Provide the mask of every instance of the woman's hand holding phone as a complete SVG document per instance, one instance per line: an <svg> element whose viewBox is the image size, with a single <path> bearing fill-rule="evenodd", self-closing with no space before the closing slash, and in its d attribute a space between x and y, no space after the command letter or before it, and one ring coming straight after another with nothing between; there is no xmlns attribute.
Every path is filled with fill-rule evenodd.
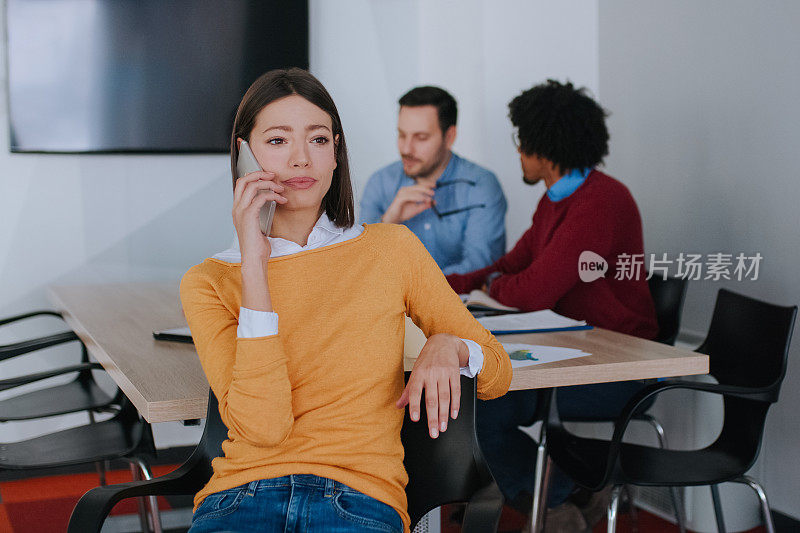
<svg viewBox="0 0 800 533"><path fill-rule="evenodd" d="M246 258L250 259L258 257L268 259L270 250L268 238L261 233L259 222L259 210L270 200L284 205L288 200L280 194L286 188L275 181L276 174L265 171L256 171L238 179L234 191L234 197L232 214L239 241L243 262Z"/></svg>
<svg viewBox="0 0 800 533"><path fill-rule="evenodd" d="M257 171L238 179L235 187L232 213L233 221L238 237L242 261L242 306L256 311L271 311L266 274L267 263L271 250L267 236L263 235L260 228L259 215L261 207L271 200L284 205L288 200L280 194L285 188L274 180L276 176L273 172Z"/></svg>

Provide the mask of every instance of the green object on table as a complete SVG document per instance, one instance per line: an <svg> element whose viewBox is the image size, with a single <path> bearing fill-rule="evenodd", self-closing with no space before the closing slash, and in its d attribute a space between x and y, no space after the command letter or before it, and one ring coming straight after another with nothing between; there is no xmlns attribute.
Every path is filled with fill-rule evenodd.
<svg viewBox="0 0 800 533"><path fill-rule="evenodd" d="M534 357L530 350L516 350L509 354L510 359L515 360L533 360L537 362L538 358Z"/></svg>

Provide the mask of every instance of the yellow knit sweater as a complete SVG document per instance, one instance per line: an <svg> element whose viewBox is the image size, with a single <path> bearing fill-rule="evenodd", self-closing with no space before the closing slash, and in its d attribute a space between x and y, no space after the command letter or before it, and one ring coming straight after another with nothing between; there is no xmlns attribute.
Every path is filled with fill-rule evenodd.
<svg viewBox="0 0 800 533"><path fill-rule="evenodd" d="M500 343L470 315L420 241L404 225L372 224L360 236L342 243L268 260L268 279L274 311L279 315L279 335L259 338L237 339L238 316L241 303L241 264L209 259L187 271L181 283L181 300L204 371L218 400L221 416L230 433L223 445L224 456L214 459L212 480L195 496L195 507L209 494L254 481L294 474L312 474L336 480L396 508L408 529L409 520L404 489L407 482L400 433L404 412L394 406L404 387L403 370L404 315L408 315L426 334L447 333L476 341L483 348L484 366L477 379L478 396L485 400L503 395L508 389L513 369Z"/></svg>

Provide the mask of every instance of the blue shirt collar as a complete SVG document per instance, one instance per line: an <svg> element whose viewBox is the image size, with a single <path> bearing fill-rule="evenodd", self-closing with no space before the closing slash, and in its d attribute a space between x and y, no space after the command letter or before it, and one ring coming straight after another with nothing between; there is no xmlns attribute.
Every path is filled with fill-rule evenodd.
<svg viewBox="0 0 800 533"><path fill-rule="evenodd" d="M444 170L440 176L437 180L437 184L440 181L444 182L451 178L455 172L455 168L457 165L458 156L451 151L450 154L450 158L447 165Z"/></svg>
<svg viewBox="0 0 800 533"><path fill-rule="evenodd" d="M581 169L573 169L563 176L546 191L550 201L557 202L566 198L576 191L585 181L592 169L593 168L585 168Z"/></svg>

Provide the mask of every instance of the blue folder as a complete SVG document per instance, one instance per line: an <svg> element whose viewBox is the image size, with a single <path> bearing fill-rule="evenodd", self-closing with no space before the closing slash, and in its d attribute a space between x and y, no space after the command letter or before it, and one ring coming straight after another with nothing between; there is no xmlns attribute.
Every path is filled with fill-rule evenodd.
<svg viewBox="0 0 800 533"><path fill-rule="evenodd" d="M573 326L558 328L545 328L535 329L513 330L489 330L494 335L524 334L531 333L543 333L565 331L576 331L593 329L593 326L589 325L583 325L579 326Z"/></svg>

